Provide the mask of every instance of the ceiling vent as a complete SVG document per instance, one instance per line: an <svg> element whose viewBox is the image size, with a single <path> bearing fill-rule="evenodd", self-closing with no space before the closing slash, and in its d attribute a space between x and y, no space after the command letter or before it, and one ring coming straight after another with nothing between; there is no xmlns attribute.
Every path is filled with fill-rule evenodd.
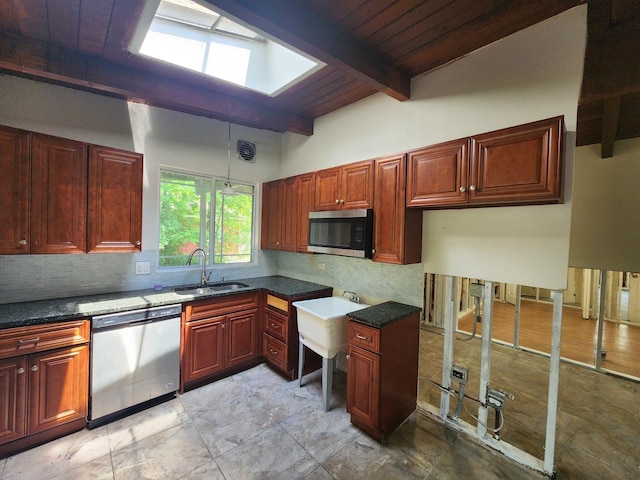
<svg viewBox="0 0 640 480"><path fill-rule="evenodd" d="M239 158L247 162L255 163L256 147L255 143L253 143L243 140L237 140L237 154Z"/></svg>

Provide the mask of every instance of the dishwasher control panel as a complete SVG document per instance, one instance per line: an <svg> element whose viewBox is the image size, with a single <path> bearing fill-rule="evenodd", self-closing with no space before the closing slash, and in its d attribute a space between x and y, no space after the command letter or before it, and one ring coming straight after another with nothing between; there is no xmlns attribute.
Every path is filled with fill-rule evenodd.
<svg viewBox="0 0 640 480"><path fill-rule="evenodd" d="M100 328L111 327L111 326L148 320L157 320L165 317L169 318L181 315L182 306L179 304L174 305L161 306L103 315L93 317L92 322L93 329Z"/></svg>

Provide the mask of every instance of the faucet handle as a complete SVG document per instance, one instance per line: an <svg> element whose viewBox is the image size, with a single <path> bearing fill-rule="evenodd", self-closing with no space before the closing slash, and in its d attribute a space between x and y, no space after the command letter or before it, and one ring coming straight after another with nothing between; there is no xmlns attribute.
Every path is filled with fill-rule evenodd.
<svg viewBox="0 0 640 480"><path fill-rule="evenodd" d="M349 294L350 295L349 300L355 303L360 303L360 299L356 293L352 291L344 291L342 295L344 296L347 294Z"/></svg>

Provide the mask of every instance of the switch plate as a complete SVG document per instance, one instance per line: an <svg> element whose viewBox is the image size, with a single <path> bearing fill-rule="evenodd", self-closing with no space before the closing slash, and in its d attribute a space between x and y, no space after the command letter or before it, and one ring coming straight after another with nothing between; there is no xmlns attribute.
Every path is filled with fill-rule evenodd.
<svg viewBox="0 0 640 480"><path fill-rule="evenodd" d="M135 265L135 271L136 275L141 275L150 274L150 262L136 262Z"/></svg>

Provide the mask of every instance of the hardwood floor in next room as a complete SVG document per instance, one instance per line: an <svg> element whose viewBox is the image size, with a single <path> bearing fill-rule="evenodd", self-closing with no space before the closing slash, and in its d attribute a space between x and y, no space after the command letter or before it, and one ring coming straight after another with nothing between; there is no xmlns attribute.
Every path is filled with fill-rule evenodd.
<svg viewBox="0 0 640 480"><path fill-rule="evenodd" d="M607 350L606 356L601 362L601 369L635 377L640 379L640 325L604 321L603 348ZM564 306L563 310L561 348L561 354L563 358L594 366L598 324L596 319L582 319L581 309ZM549 354L550 350L553 305L549 303L522 299L521 306L519 337L518 346ZM492 332L492 338L513 345L514 329L515 306L506 302L494 301ZM471 333L473 324L473 312L469 312L459 319L458 326L459 330ZM479 335L483 329L480 322L476 328Z"/></svg>

